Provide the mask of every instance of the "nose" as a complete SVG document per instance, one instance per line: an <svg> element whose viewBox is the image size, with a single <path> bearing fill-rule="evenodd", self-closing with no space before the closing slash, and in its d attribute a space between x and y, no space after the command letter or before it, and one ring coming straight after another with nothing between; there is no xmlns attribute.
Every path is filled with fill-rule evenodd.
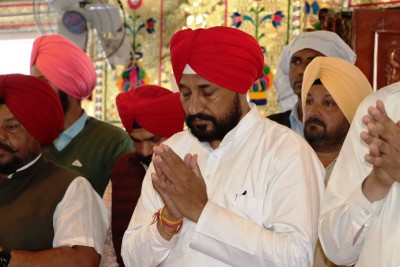
<svg viewBox="0 0 400 267"><path fill-rule="evenodd" d="M189 102L189 106L188 111L190 115L196 114L202 111L203 106L201 101L200 97L194 94L191 95Z"/></svg>
<svg viewBox="0 0 400 267"><path fill-rule="evenodd" d="M320 106L318 104L314 103L312 104L311 104L307 106L306 107L306 114L307 118L316 117L320 117Z"/></svg>
<svg viewBox="0 0 400 267"><path fill-rule="evenodd" d="M2 142L6 141L8 137L7 138L7 134L5 130L0 127L0 141Z"/></svg>
<svg viewBox="0 0 400 267"><path fill-rule="evenodd" d="M139 147L138 152L140 154L145 157L150 156L153 152L153 146L150 142L146 141L143 141Z"/></svg>

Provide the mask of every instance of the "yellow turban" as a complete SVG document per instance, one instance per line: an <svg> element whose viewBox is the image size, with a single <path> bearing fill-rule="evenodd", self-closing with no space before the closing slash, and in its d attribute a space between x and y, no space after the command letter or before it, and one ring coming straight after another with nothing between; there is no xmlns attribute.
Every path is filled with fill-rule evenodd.
<svg viewBox="0 0 400 267"><path fill-rule="evenodd" d="M366 96L372 92L371 86L368 80L358 67L343 59L335 57L318 57L313 59L306 69L304 74L302 86L302 105L304 110L308 92L316 79L320 79L322 83L333 98L345 116L347 120L351 123L357 108L360 103Z"/></svg>

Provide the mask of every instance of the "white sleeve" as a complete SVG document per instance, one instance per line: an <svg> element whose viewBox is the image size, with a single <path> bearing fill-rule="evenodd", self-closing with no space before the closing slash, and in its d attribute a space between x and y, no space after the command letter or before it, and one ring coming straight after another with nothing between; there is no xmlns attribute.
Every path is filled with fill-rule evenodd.
<svg viewBox="0 0 400 267"><path fill-rule="evenodd" d="M168 255L171 248L173 248L179 235L175 235L170 241L165 240L158 231L157 227L157 223L151 224L150 220L155 212L163 206L163 203L153 188L149 174L155 171L152 162L143 181L141 195L138 201L128 227L124 235L122 244L121 255L126 267L142 266L146 266L150 267L159 265ZM141 257L135 257L138 252L140 253ZM140 225L141 231L138 231L138 225ZM146 262L141 262L142 259Z"/></svg>
<svg viewBox="0 0 400 267"><path fill-rule="evenodd" d="M122 248L122 256L127 267L140 266L157 266L169 257L175 246L187 241L192 249L199 251L210 257L234 266L312 266L314 251L317 240L317 230L319 210L324 186L324 172L321 164L315 154L308 146L291 145L286 147L280 146L279 154L274 160L273 169L263 175L262 181L269 185L262 203L257 202L257 215L262 213L261 224L256 224L252 219L246 218L231 211L232 207L224 207L215 202L209 201L203 211L197 224L185 220L181 232L170 241L164 240L158 232L155 224L151 225L149 218L162 206L162 202L153 188L149 174L154 171L152 163L143 182L142 193L132 217L130 224L124 236ZM301 154L303 157L294 157L293 155ZM191 240L181 241L190 236ZM194 230L193 235L186 230Z"/></svg>
<svg viewBox="0 0 400 267"><path fill-rule="evenodd" d="M62 200L58 205L53 216L53 223L55 234L53 242L53 247L57 247L66 246L71 247L75 245L94 247L99 254L102 255L106 238L107 230L109 226L109 214L102 200L89 183L85 177L77 177L70 184Z"/></svg>
<svg viewBox="0 0 400 267"><path fill-rule="evenodd" d="M239 216L234 207L235 213L213 202L209 201L202 212L191 239L190 247L198 250L208 255L233 266L272 266L277 267L290 266L307 267L312 266L317 238L318 215L324 187L324 171L322 165L312 150L297 146L280 147L274 156L273 171L269 171L262 179L268 181L267 191L263 200L251 208L248 202L257 200L249 198L237 198L232 202L227 199L229 207L231 202L243 214L247 214L247 217ZM255 219L248 219L250 215L256 216L260 210L262 225L257 224ZM303 155L300 157L293 157L293 155Z"/></svg>
<svg viewBox="0 0 400 267"><path fill-rule="evenodd" d="M372 101L368 103L361 104L357 111L333 170L324 197L320 216L319 227L319 236L321 244L328 258L336 264L345 265L353 265L357 260L367 233L376 220L383 205L384 200L371 204L362 193L361 186L366 177L370 174L372 167L364 160L364 156L368 153L368 146L363 143L360 137L361 132L363 131L362 116L367 113L367 107L376 104ZM361 228L363 229L356 243L353 243L354 238Z"/></svg>
<svg viewBox="0 0 400 267"><path fill-rule="evenodd" d="M102 259L102 263L103 267L118 267L117 259L115 249L113 243L113 238L111 226L111 221L112 215L111 217L112 209L112 184L111 180L110 180L104 192L103 196L103 200L109 212L109 215L110 225L107 232L106 240Z"/></svg>

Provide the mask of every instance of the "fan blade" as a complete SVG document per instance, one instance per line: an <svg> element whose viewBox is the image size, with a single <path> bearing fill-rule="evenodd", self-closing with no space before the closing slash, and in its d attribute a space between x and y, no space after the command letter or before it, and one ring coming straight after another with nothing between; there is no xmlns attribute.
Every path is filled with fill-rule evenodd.
<svg viewBox="0 0 400 267"><path fill-rule="evenodd" d="M80 4L81 0L49 0L48 3L48 5L52 8L56 9L58 11L64 10L73 7L79 7L79 2Z"/></svg>
<svg viewBox="0 0 400 267"><path fill-rule="evenodd" d="M113 32L117 31L121 26L122 22L119 11L119 8L115 6L107 4L88 4L84 7L88 12L88 19L94 28L95 27L98 33Z"/></svg>
<svg viewBox="0 0 400 267"><path fill-rule="evenodd" d="M116 41L117 49L115 53L113 54L108 58L111 65L117 65L115 64L121 65L125 65L129 62L130 58L131 46L131 38L129 38L128 34L127 34L124 39L121 45L119 40ZM118 47L119 44L119 49Z"/></svg>

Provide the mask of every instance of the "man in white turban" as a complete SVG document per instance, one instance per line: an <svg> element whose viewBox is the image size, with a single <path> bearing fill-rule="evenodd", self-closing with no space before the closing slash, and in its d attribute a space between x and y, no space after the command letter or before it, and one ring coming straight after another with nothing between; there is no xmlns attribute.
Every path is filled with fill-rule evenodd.
<svg viewBox="0 0 400 267"><path fill-rule="evenodd" d="M301 88L304 72L308 64L317 56L328 56L341 58L349 62L355 64L356 56L349 46L335 33L327 31L316 31L314 32L303 32L298 36L288 45L283 49L281 57L275 77L274 84L278 94L278 102L282 112L277 114L270 115L268 118L286 126L290 128L303 137L303 111L300 103L301 97Z"/></svg>

